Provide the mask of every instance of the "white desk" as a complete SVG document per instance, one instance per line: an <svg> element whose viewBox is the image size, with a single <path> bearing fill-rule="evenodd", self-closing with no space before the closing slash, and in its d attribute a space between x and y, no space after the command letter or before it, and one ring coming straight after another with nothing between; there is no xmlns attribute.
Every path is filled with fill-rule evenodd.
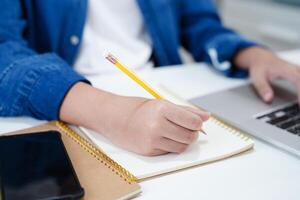
<svg viewBox="0 0 300 200"><path fill-rule="evenodd" d="M296 200L300 199L299 189L300 173L300 159L271 146L259 140L255 139L255 148L254 152L241 155L222 161L186 170L180 172L146 181L141 183L143 193L138 199L213 199L248 200L246 199L280 200L284 199L291 200ZM242 80L233 80L225 78L214 73L203 65L191 65L183 67L161 68L151 71L141 72L140 75L153 85L162 84L170 87L180 95L185 98L189 98L226 88L235 86L245 82ZM100 77L89 77L95 86L100 86L105 89L111 90L120 94L148 96L143 90L138 87L123 75L118 74L116 75L108 75ZM39 124L44 122L28 118L0 118L0 133L2 133L28 127ZM294 62L300 63L300 51L281 54Z"/></svg>

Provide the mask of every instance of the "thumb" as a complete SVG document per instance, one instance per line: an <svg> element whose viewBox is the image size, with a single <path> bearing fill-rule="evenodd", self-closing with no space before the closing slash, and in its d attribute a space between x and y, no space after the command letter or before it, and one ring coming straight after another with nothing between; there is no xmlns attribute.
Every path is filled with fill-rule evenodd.
<svg viewBox="0 0 300 200"><path fill-rule="evenodd" d="M255 88L259 94L262 99L266 102L268 102L268 103L272 101L274 94L274 93L271 86L269 81L264 73L260 72L259 72L252 75L252 81Z"/></svg>

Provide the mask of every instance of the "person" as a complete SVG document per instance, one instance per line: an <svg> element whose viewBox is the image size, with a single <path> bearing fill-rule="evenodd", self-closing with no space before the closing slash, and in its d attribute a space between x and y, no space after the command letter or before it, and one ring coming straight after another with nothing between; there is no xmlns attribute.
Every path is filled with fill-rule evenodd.
<svg viewBox="0 0 300 200"><path fill-rule="evenodd" d="M182 64L179 52L181 46L191 53L196 62L207 62L217 71L229 77L245 77L249 73L255 87L264 101L270 102L274 95L270 82L275 78L282 78L292 81L300 94L299 68L279 58L267 48L245 39L233 31L223 26L212 1L206 0L109 0L46 0L40 1L0 0L0 116L30 116L38 119L51 120L60 120L92 129L101 133L115 144L130 151L149 156L164 154L170 152L179 153L183 151L197 138L203 122L209 118L209 113L199 111L191 108L179 106L166 101L148 99L136 97L124 97L94 88L84 76L88 74L100 74L111 73L111 66L101 58L102 51L108 49L127 63L133 70L150 67Z"/></svg>

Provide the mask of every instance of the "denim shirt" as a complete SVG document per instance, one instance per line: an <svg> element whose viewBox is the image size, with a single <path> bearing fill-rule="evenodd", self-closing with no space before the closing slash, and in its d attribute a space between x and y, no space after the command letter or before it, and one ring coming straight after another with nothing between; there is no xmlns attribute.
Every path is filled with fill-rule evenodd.
<svg viewBox="0 0 300 200"><path fill-rule="evenodd" d="M80 47L87 10L88 0L0 0L0 116L31 116L39 119L54 120L59 119L59 111L63 100L68 91L76 82L83 81L89 83L86 79L72 69L73 64ZM215 69L227 76L236 77L243 77L248 73L238 69L229 62L239 49L249 47L256 44L244 39L236 33L222 26L220 19L213 4L210 0L136 0L143 16L146 29L151 39L154 58L159 66L182 64L178 49L182 46L190 52L196 61L209 63Z"/></svg>

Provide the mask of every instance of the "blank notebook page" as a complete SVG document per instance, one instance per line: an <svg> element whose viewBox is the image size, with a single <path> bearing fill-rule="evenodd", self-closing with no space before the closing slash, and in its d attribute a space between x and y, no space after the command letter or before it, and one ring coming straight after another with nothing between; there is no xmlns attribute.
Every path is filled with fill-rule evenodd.
<svg viewBox="0 0 300 200"><path fill-rule="evenodd" d="M203 124L203 130L208 134L206 135L200 132L198 140L194 143L184 152L180 154L174 154L172 153L160 156L148 157L135 154L122 149L115 146L100 134L84 128L80 128L90 140L110 157L132 173L139 179L142 179L189 167L226 158L245 151L253 147L254 144L252 140L243 134L227 126L212 116L208 121ZM179 104L187 105L187 103L169 94L164 89L163 95L164 97L173 102ZM159 90L162 92L163 88Z"/></svg>

